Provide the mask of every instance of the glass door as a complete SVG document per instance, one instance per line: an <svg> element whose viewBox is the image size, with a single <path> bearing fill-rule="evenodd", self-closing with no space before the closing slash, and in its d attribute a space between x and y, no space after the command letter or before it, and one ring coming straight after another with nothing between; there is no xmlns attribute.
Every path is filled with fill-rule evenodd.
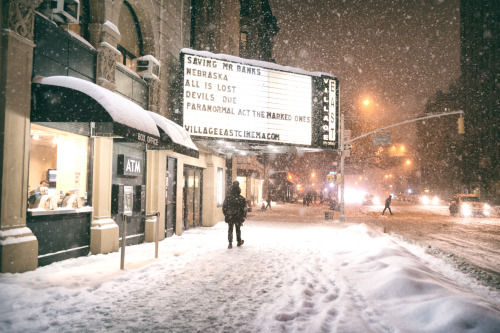
<svg viewBox="0 0 500 333"><path fill-rule="evenodd" d="M176 208L176 200L177 178L177 160L171 157L167 157L166 170L166 178L165 201L165 237L169 237L175 234Z"/></svg>
<svg viewBox="0 0 500 333"><path fill-rule="evenodd" d="M202 183L203 173L202 169L189 166L185 166L184 171L184 198L183 202L184 206L183 213L184 211L184 228L187 229L200 226L202 225L201 213L202 201Z"/></svg>

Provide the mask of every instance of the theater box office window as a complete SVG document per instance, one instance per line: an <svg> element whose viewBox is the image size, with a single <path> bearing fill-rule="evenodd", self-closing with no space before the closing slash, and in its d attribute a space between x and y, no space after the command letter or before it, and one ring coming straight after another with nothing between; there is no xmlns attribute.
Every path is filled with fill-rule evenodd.
<svg viewBox="0 0 500 333"><path fill-rule="evenodd" d="M89 160L90 154L89 137L37 124L31 124L31 144L29 164L28 213L27 225L37 237L39 244L39 267L52 262L88 254L90 239L90 223L92 208L89 204Z"/></svg>
<svg viewBox="0 0 500 333"><path fill-rule="evenodd" d="M92 214L96 207L92 205L92 192L101 194L105 192L110 193L109 200L113 201L112 192L111 185L132 186L131 194L142 202L132 204L133 211L137 215L144 213L145 153L147 149L158 145L159 133L153 120L141 107L123 97L86 80L66 76L34 77L32 89L33 93L31 118L32 134L32 144L30 150L30 187L38 186L41 177L48 178L48 190L43 192L53 199L28 209L28 225L39 241L39 265L88 254L90 249ZM92 170L95 158L93 148L97 140L107 140L111 145L108 153L99 155L99 160L108 160L109 168L100 171ZM118 155L124 155L133 166L133 171L141 171L137 176L132 173L119 173L118 168L119 163ZM135 219L131 216L129 232L143 235L144 225L143 218ZM122 211L118 211L105 213L113 220L120 226ZM46 136L47 145L37 153L38 142L34 139ZM93 176L94 172L101 172L96 188L92 189ZM117 246L113 245L109 251L117 250ZM143 236L139 236L138 242L143 241ZM82 154L83 150L87 152L86 158ZM64 196L61 201L61 190ZM112 172L106 171L112 168Z"/></svg>

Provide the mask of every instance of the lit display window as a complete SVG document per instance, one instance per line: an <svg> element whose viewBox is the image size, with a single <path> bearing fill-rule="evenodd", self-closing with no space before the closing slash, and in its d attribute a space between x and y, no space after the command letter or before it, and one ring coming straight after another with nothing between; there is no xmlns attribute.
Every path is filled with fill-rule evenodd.
<svg viewBox="0 0 500 333"><path fill-rule="evenodd" d="M80 208L86 205L87 193L88 149L88 137L78 135L41 126L36 124L31 124L31 141L29 167L28 206L32 209L47 209L51 210Z"/></svg>

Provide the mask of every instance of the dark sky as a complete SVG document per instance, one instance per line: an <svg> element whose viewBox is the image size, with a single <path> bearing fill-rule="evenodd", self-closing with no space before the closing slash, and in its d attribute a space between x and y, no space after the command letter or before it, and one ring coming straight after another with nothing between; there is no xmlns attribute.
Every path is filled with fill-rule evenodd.
<svg viewBox="0 0 500 333"><path fill-rule="evenodd" d="M277 19L280 30L275 39L274 56L278 64L302 68L306 70L331 73L339 78L340 85L341 107L347 116L363 111L360 101L369 97L374 103L369 117L378 117L386 125L410 118L423 112L426 100L438 90L446 91L449 84L458 78L460 69L459 23L460 19L460 0L301 0L269 0L273 13Z"/></svg>

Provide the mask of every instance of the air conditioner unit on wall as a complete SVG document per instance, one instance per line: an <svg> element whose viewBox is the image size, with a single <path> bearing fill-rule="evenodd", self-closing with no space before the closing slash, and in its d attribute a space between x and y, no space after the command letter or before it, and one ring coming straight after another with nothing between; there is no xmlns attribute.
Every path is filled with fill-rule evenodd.
<svg viewBox="0 0 500 333"><path fill-rule="evenodd" d="M80 0L50 0L44 2L50 2L50 6L47 6L41 11L46 15L54 21L58 23L65 24L79 24Z"/></svg>
<svg viewBox="0 0 500 333"><path fill-rule="evenodd" d="M159 80L160 63L156 58L151 55L145 55L147 56L140 57L135 59L136 63L137 72L142 78L147 79L152 79Z"/></svg>

